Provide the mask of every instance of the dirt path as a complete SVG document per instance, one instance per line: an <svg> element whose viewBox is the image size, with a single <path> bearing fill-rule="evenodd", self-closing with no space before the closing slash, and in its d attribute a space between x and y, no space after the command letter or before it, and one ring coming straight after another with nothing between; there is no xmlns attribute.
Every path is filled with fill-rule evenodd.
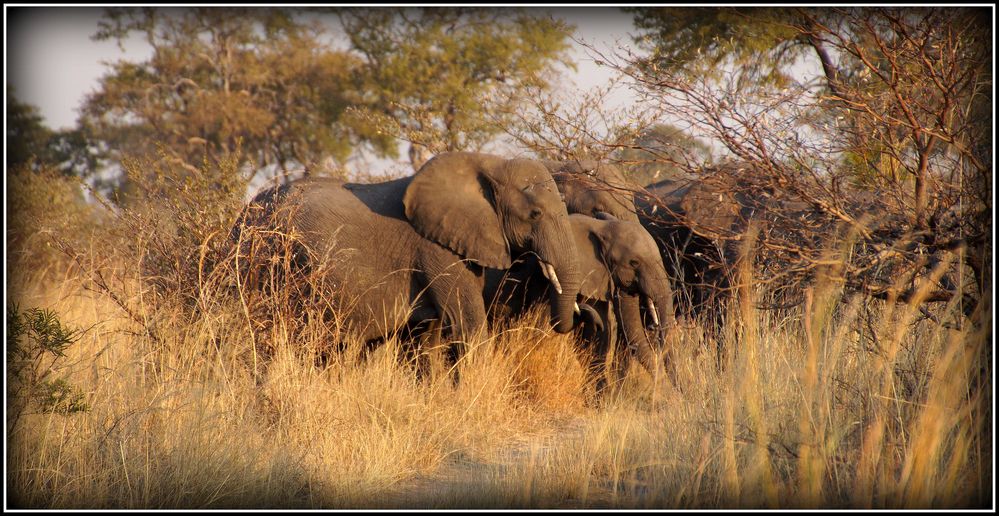
<svg viewBox="0 0 999 516"><path fill-rule="evenodd" d="M552 505L541 505L549 496L540 495L533 488L530 480L535 473L535 464L542 464L556 443L562 445L569 441L582 441L587 424L586 419L578 418L567 423L553 433L517 439L496 453L497 460L491 461L476 460L465 456L450 457L435 473L404 481L384 496L385 508L509 508L524 507L558 509L611 508L612 491L607 487L591 485L585 500L569 498L563 499Z"/></svg>

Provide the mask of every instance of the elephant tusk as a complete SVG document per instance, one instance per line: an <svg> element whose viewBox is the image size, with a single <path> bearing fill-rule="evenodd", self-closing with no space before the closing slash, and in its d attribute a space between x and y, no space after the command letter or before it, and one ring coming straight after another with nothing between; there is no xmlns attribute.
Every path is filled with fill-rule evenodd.
<svg viewBox="0 0 999 516"><path fill-rule="evenodd" d="M563 292L554 268L551 264L547 265L550 270L550 279L555 289L558 294L562 294Z"/></svg>
<svg viewBox="0 0 999 516"><path fill-rule="evenodd" d="M579 306L577 302L574 302L574 313L578 315L581 314L581 311Z"/></svg>
<svg viewBox="0 0 999 516"><path fill-rule="evenodd" d="M653 320L654 326L660 326L660 321L657 313L657 309L655 304L651 298L646 298L647 302L647 308L649 311Z"/></svg>
<svg viewBox="0 0 999 516"><path fill-rule="evenodd" d="M562 294L562 289L558 279L557 275L553 266L549 263L541 261L541 265L542 271L544 275L552 284L558 294Z"/></svg>

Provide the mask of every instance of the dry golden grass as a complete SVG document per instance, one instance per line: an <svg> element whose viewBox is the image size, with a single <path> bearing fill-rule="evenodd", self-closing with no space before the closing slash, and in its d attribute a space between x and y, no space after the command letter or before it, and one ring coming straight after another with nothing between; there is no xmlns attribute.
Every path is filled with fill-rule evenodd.
<svg viewBox="0 0 999 516"><path fill-rule="evenodd" d="M458 364L460 382L454 383L441 353L429 339L421 349L429 365L419 379L402 343L392 339L368 352L356 341L321 361L313 350L328 349L333 336L318 324L292 332L279 324L269 329L273 354L255 364L249 326L237 303L212 305L216 310L191 322L175 312L151 309L134 284L125 299L140 317L157 317L156 337L102 293L85 290L83 279L46 273L16 275L8 288L22 305L55 309L64 322L88 330L71 349L57 371L85 392L88 412L28 414L8 437L8 503L14 508L236 508L541 507L711 508L716 507L938 508L987 507L991 502L991 374L986 330L953 330L917 318L916 306L842 297L833 282L816 285L803 308L783 317L751 307L755 292L744 289L733 306L725 333L732 350L721 370L698 327L683 328L675 355L682 393L656 384L634 363L622 382L596 397L585 354L570 337L536 329L541 313L496 329L471 345ZM934 308L942 317L955 313L952 306Z"/></svg>

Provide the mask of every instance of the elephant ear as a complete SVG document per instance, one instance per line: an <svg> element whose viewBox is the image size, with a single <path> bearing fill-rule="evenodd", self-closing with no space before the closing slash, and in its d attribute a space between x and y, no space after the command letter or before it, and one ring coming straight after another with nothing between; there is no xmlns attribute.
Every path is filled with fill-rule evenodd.
<svg viewBox="0 0 999 516"><path fill-rule="evenodd" d="M511 267L511 256L494 203L493 190L495 186L487 173L489 164L473 155L457 153L438 155L426 163L413 177L405 192L403 200L406 217L419 234L448 248L461 256L472 260L483 266L503 269Z"/></svg>
<svg viewBox="0 0 999 516"><path fill-rule="evenodd" d="M587 216L574 214L569 216L577 248L580 269L583 274L579 292L584 297L605 301L609 300L612 284L610 275L602 257L602 249L607 245L606 241L607 237L600 232L605 224L595 223Z"/></svg>

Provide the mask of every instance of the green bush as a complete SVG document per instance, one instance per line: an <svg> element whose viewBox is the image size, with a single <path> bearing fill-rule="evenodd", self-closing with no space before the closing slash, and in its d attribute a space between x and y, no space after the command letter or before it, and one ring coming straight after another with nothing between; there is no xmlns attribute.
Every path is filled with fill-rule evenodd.
<svg viewBox="0 0 999 516"><path fill-rule="evenodd" d="M54 311L36 308L21 311L15 303L7 306L7 371L8 393L8 431L13 430L22 415L34 409L44 412L72 413L88 410L83 394L64 378L54 378L58 363L66 357L66 350L82 336L83 330L68 327L61 322Z"/></svg>

